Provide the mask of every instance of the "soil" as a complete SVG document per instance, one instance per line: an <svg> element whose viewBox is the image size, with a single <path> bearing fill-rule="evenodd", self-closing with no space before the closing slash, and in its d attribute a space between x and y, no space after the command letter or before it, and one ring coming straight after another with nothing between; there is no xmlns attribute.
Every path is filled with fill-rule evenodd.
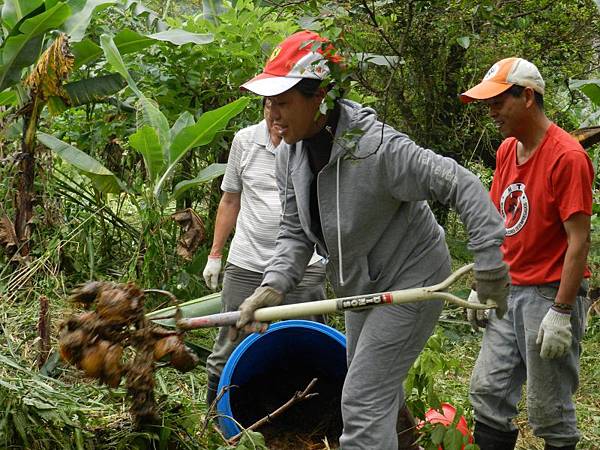
<svg viewBox="0 0 600 450"><path fill-rule="evenodd" d="M256 376L237 388L232 388L230 392L230 404L234 418L245 428L274 411L291 399L296 391L303 391L313 378L319 379L311 392L320 394L312 398L298 402L267 424L256 430L262 433L270 450L300 449L313 450L327 448L324 443L325 438L330 448L338 448L338 439L342 431L342 421L340 407L343 378L337 378L304 364L288 365L283 362Z"/></svg>

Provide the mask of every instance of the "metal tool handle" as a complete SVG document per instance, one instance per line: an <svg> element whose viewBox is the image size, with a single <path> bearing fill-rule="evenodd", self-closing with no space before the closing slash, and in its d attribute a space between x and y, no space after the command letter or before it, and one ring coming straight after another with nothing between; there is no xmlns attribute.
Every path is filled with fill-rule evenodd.
<svg viewBox="0 0 600 450"><path fill-rule="evenodd" d="M277 320L291 319L313 315L321 315L350 310L356 310L389 304L401 304L440 299L467 308L481 310L493 308L484 304L473 304L447 292L441 292L473 269L473 263L459 269L443 281L433 286L354 296L301 303L261 308L256 310L254 314L255 320L261 322L271 322ZM181 319L177 323L177 327L184 330L235 325L240 316L240 311L234 311L201 317Z"/></svg>

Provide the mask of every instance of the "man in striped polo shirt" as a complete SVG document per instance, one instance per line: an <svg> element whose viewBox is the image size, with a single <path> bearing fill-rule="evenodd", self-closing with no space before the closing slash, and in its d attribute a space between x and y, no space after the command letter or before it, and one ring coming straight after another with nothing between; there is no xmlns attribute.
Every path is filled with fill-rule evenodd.
<svg viewBox="0 0 600 450"><path fill-rule="evenodd" d="M208 287L213 290L217 289L221 268L222 250L235 225L236 230L230 247L224 272L222 296L222 312L236 311L244 299L251 295L262 281L263 273L275 251L275 243L279 230L281 208L275 176L275 156L281 137L270 117L270 101L264 101L265 120L239 131L233 139L226 171L221 187L223 194L218 208L212 246L203 275ZM221 373L228 358L239 343L249 334L241 332L233 342L228 337L228 328L223 326L220 330L206 365L208 377L207 394L207 404L211 405L215 400ZM286 296L285 304L325 299L325 267L318 255L314 254L309 263L302 281L295 290ZM322 318L310 317L314 320Z"/></svg>

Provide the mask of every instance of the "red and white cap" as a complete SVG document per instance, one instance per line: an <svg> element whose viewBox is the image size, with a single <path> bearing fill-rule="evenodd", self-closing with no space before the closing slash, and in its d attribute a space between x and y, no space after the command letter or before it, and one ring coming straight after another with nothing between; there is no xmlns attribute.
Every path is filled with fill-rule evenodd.
<svg viewBox="0 0 600 450"><path fill-rule="evenodd" d="M274 96L282 93L292 88L304 78L323 80L328 76L330 71L326 62L330 61L336 63L341 62L341 57L337 55L332 44L322 46L329 41L313 32L304 30L291 35L275 47L264 68L262 73L243 84L241 88L255 93L262 96ZM315 43L319 44L315 50Z"/></svg>
<svg viewBox="0 0 600 450"><path fill-rule="evenodd" d="M477 100L485 100L499 95L514 85L529 87L544 96L545 87L545 83L539 71L535 65L528 61L522 58L510 57L497 62L490 68L480 83L472 88L461 94L460 98L463 103L468 103Z"/></svg>

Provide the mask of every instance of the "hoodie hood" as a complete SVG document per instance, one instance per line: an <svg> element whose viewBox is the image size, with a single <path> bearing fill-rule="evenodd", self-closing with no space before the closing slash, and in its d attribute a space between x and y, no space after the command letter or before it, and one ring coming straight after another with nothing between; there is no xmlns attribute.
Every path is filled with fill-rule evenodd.
<svg viewBox="0 0 600 450"><path fill-rule="evenodd" d="M372 127L377 120L377 114L375 110L369 107L364 107L358 103L345 99L339 100L340 106L340 115L336 129L336 134L330 158L330 163L337 160L349 152L356 151L358 142L365 131Z"/></svg>

